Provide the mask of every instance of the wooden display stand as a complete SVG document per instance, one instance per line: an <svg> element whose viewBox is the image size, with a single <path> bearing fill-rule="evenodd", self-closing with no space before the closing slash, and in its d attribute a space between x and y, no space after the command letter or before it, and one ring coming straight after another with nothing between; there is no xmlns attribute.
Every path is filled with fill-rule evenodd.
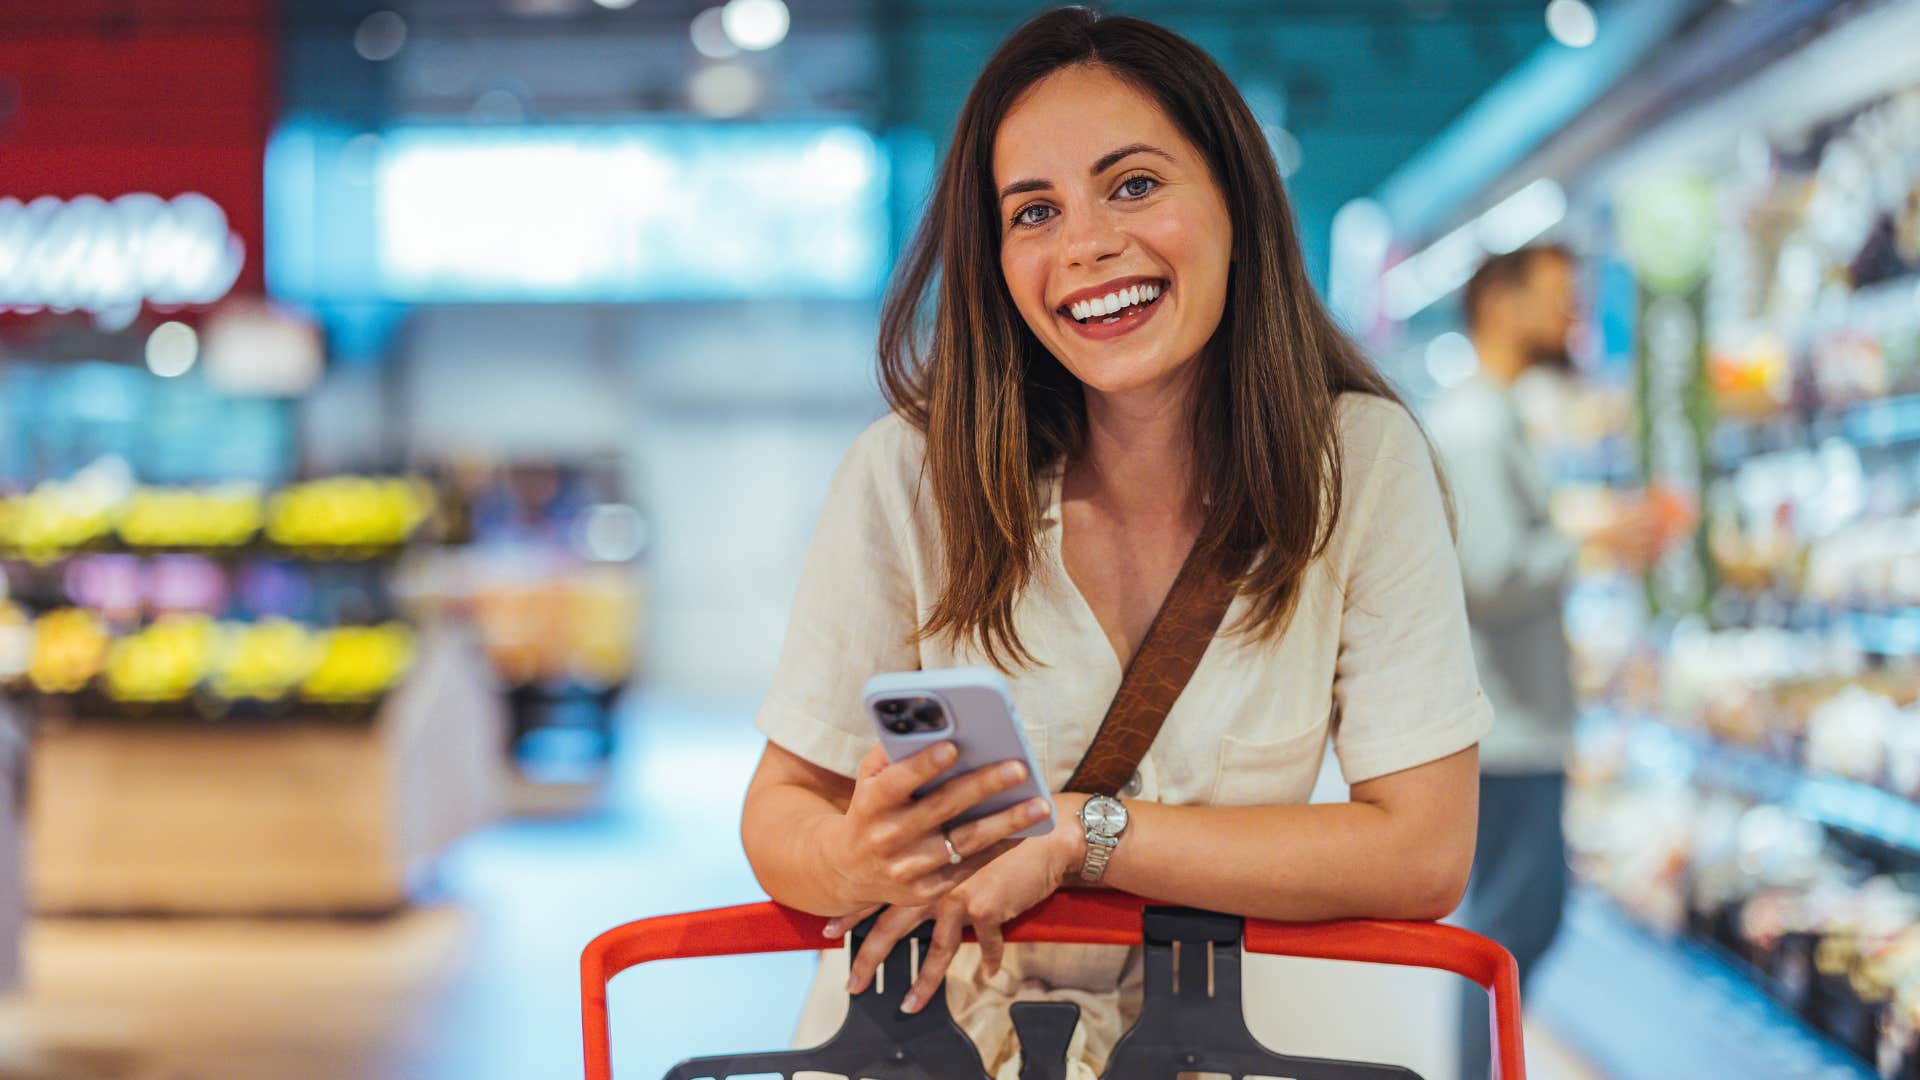
<svg viewBox="0 0 1920 1080"><path fill-rule="evenodd" d="M418 664L370 722L292 717L259 723L43 721L33 738L26 826L28 885L36 911L45 913L319 914L389 911L404 904L449 843L499 814L505 717L502 698L469 635L454 626L422 628Z"/></svg>

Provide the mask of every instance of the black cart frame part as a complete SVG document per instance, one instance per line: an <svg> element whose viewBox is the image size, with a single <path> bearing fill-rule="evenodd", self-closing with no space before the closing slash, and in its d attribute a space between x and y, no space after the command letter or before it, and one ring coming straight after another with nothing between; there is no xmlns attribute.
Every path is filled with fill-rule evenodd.
<svg viewBox="0 0 1920 1080"><path fill-rule="evenodd" d="M1155 907L1121 894L1072 891L1057 894L1008 926L1007 941L1145 945L1146 979L1142 1013L1113 1049L1102 1080L1168 1080L1189 1072L1296 1080L1420 1080L1405 1067L1281 1055L1263 1047L1246 1028L1241 997L1242 955L1247 952L1417 966L1453 971L1490 990L1497 1080L1523 1080L1517 970L1509 953L1469 931L1434 924L1360 920L1288 925L1180 908ZM989 1080L977 1051L952 1018L940 993L914 1015L899 1012L918 954L931 939L931 924L923 924L888 955L873 988L852 998L843 1028L819 1048L689 1059L668 1072L667 1080L720 1080L746 1074L826 1073L856 1080ZM620 971L650 960L839 947L819 936L826 919L765 903L637 921L607 932L590 944L582 957L583 1023L587 1080L612 1080L606 996L608 980ZM1023 1050L1021 1080L1066 1080L1068 1045L1079 1007L1062 1002L1023 1002L1009 1010ZM856 951L872 924L871 918L849 935Z"/></svg>

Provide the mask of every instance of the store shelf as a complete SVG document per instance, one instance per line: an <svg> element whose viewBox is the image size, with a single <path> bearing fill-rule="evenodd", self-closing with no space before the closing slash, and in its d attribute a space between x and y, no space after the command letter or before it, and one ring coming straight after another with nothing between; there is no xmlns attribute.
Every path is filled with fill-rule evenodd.
<svg viewBox="0 0 1920 1080"><path fill-rule="evenodd" d="M1701 735L1680 731L1657 722L1641 722L1635 727L1636 756L1643 760L1665 761L1700 783L1732 791L1757 801L1788 807L1826 826L1842 829L1894 849L1920 855L1920 804L1864 783L1809 772L1757 750L1732 745Z"/></svg>
<svg viewBox="0 0 1920 1080"><path fill-rule="evenodd" d="M1862 450L1886 449L1920 441L1920 393L1872 400L1843 408L1790 414L1759 421L1723 420L1713 429L1712 444L1715 460L1735 465L1755 455L1789 450L1814 448L1832 439L1841 439Z"/></svg>
<svg viewBox="0 0 1920 1080"><path fill-rule="evenodd" d="M1747 594L1725 589L1718 595L1712 614L1715 622L1722 627L1760 628L1767 627L1818 632L1845 629L1853 635L1862 650L1880 656L1920 656L1920 605L1891 605L1871 608L1797 599L1776 594Z"/></svg>
<svg viewBox="0 0 1920 1080"><path fill-rule="evenodd" d="M1530 990L1529 1007L1609 1076L1627 1079L1681 1077L1697 1080L1749 1080L1756 1077L1817 1078L1821 1080L1872 1080L1874 1074L1863 1062L1823 1036L1753 983L1742 969L1713 948L1684 939L1667 939L1641 927L1595 889L1577 888L1570 900L1562 932Z"/></svg>

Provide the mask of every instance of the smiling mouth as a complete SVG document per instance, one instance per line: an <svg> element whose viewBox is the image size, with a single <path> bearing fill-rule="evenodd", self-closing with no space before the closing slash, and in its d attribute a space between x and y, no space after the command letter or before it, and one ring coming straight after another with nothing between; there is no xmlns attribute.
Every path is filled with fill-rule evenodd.
<svg viewBox="0 0 1920 1080"><path fill-rule="evenodd" d="M1102 297L1064 305L1058 310L1060 314L1084 326L1112 324L1139 313L1156 304L1169 288L1164 281L1152 281L1117 290Z"/></svg>

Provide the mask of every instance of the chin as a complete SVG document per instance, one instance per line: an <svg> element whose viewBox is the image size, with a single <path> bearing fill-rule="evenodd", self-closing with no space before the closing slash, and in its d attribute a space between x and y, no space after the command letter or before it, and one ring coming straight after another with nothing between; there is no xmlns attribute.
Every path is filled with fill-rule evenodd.
<svg viewBox="0 0 1920 1080"><path fill-rule="evenodd" d="M1126 395L1163 386L1175 376L1182 366L1155 356L1103 356L1067 366L1069 370L1089 390L1108 395Z"/></svg>

